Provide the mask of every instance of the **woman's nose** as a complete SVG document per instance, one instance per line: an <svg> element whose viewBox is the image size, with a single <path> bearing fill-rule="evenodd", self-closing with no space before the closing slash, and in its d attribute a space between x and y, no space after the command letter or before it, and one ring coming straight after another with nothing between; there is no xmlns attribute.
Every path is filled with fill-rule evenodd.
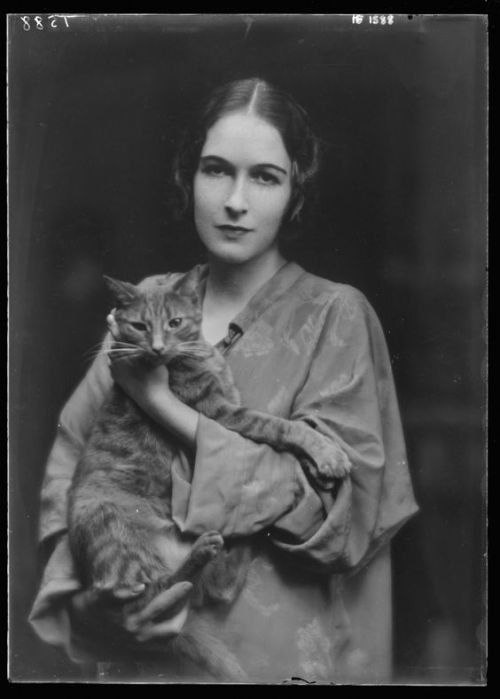
<svg viewBox="0 0 500 699"><path fill-rule="evenodd" d="M246 213L248 209L248 205L246 199L244 183L241 179L236 180L226 201L225 208L229 215L236 216Z"/></svg>

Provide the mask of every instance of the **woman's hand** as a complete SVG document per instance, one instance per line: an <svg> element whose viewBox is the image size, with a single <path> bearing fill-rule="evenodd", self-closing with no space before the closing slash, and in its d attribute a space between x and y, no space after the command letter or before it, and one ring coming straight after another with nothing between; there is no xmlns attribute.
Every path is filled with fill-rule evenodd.
<svg viewBox="0 0 500 699"><path fill-rule="evenodd" d="M121 360L119 354L111 353L108 359L111 373L114 381L142 408L147 412L156 405L158 401L168 399L172 394L169 387L167 368L163 365L155 367L149 366L144 362L130 362ZM119 340L119 330L112 311L106 318L109 330L114 340Z"/></svg>
<svg viewBox="0 0 500 699"><path fill-rule="evenodd" d="M130 362L113 359L114 353L109 354L110 370L113 378L131 399L135 401L141 409L160 425L168 430L182 441L184 445L191 449L195 446L199 414L190 407L180 401L170 389L168 381L168 372L166 366L150 367L144 362ZM119 339L119 331L112 311L107 317L108 327L112 336L115 340Z"/></svg>
<svg viewBox="0 0 500 699"><path fill-rule="evenodd" d="M142 653L149 654L163 650L166 641L178 635L186 622L188 611L188 601L193 585L186 581L175 584L152 599L142 611L131 614L124 612L126 602L114 598L108 594L93 590L86 590L76 594L71 599L70 613L75 630L83 642L88 644L92 653L105 660L122 659L131 653L135 656Z"/></svg>

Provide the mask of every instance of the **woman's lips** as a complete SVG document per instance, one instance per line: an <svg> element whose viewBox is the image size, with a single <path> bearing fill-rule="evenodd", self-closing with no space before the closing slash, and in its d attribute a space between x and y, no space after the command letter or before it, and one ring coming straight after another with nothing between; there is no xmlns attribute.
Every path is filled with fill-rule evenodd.
<svg viewBox="0 0 500 699"><path fill-rule="evenodd" d="M240 226L236 226L228 224L217 225L216 227L221 230L225 232L234 233L241 233L250 232L252 229Z"/></svg>
<svg viewBox="0 0 500 699"><path fill-rule="evenodd" d="M245 235L253 230L245 227L223 224L225 225L216 226L218 230L222 232L226 240L238 240L245 236Z"/></svg>

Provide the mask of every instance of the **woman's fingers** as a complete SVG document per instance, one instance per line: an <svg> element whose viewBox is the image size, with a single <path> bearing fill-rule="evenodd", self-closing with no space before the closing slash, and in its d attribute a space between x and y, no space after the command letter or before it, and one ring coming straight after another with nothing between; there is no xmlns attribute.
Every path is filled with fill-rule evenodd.
<svg viewBox="0 0 500 699"><path fill-rule="evenodd" d="M106 323L107 321L108 328L114 339L117 339L118 335L118 326L115 319L114 314L114 313L116 309L112 309L112 310L108 315L106 318Z"/></svg>
<svg viewBox="0 0 500 699"><path fill-rule="evenodd" d="M182 630L187 618L188 609L185 605L177 615L166 621L158 623L149 622L141 628L139 632L136 635L136 639L141 642L144 642L160 638L167 639L173 636L177 636Z"/></svg>
<svg viewBox="0 0 500 699"><path fill-rule="evenodd" d="M189 610L188 599L193 587L192 583L186 581L178 583L156 596L141 612L123 617L122 605L127 603L127 599L120 599L101 590L91 589L77 593L73 596L71 601L76 620L86 628L96 632L96 638L103 638L111 633L115 635L126 631L129 639L135 643L144 643L148 641L165 640L177 636L182 630L186 622ZM162 620L156 623L155 619L162 614Z"/></svg>
<svg viewBox="0 0 500 699"><path fill-rule="evenodd" d="M176 584L170 588L160 593L142 610L134 614L129 615L125 623L125 627L132 632L139 631L140 636L147 631L156 617L171 610L173 615L166 621L158 625L172 630L172 634L178 633L177 627L180 625L181 628L186 619L182 617L182 613L187 613L187 604L188 598L193 588L192 583L185 581ZM184 606L179 611L180 605ZM164 635L164 631L159 634Z"/></svg>
<svg viewBox="0 0 500 699"><path fill-rule="evenodd" d="M106 321L108 329L114 341L118 339L118 326L115 319L114 314L116 309L112 309L110 313L106 316ZM107 356L107 362L109 367L112 368L113 364L111 360L111 356L109 353Z"/></svg>
<svg viewBox="0 0 500 699"><path fill-rule="evenodd" d="M78 612L86 612L94 608L98 603L102 601L103 596L101 591L93 588L74 594L71 601L74 609Z"/></svg>

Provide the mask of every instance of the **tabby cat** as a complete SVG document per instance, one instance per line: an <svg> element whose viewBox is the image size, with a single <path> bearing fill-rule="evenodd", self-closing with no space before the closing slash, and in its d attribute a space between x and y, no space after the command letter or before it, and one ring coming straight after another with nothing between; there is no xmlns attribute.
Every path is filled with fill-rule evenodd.
<svg viewBox="0 0 500 699"><path fill-rule="evenodd" d="M115 599L123 599L122 612L128 613L142 609L155 595L180 580L191 580L195 585L195 597L200 605L205 598L228 603L234 599L245 579L247 547L223 547L223 539L216 531L203 534L193 543L184 540L173 523L171 509L171 465L176 443L115 384L95 421L69 491L69 530L72 553L84 586L107 591ZM115 317L120 336L109 351L122 361L167 365L171 389L182 401L226 427L258 442L295 453L318 488L327 488L350 471L349 459L341 449L304 422L289 420L243 408L228 365L220 352L201 337L202 312L197 283L191 275L172 275L143 282L138 286L104 277L115 299ZM241 677L237 663L228 651L206 636L194 611L181 635L166 645L166 653L188 656L217 678Z"/></svg>

